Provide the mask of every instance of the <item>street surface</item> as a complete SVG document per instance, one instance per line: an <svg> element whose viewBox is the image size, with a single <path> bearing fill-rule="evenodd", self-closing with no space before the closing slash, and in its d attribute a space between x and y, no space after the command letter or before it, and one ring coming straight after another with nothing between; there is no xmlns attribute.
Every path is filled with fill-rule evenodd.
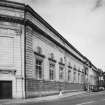
<svg viewBox="0 0 105 105"><path fill-rule="evenodd" d="M65 94L62 96L57 96L59 95L48 97L50 96L46 97L41 97L37 99L36 98L32 98L27 100L28 99L13 100L0 100L0 105L105 105L105 91L100 91L102 92L92 92L94 93L90 92L92 93L82 92L83 93L79 92L71 93L75 95L70 96L71 94L69 93Z"/></svg>
<svg viewBox="0 0 105 105"><path fill-rule="evenodd" d="M105 93L103 90L102 92L98 92L92 93L88 94L90 93L84 94L83 94L75 96L62 98L57 100L47 101L46 101L35 103L20 104L18 105L105 105Z"/></svg>

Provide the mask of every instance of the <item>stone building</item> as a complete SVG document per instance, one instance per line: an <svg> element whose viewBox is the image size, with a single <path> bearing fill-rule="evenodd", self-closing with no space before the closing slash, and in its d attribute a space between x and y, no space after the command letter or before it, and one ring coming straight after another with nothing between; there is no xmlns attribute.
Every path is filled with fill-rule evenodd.
<svg viewBox="0 0 105 105"><path fill-rule="evenodd" d="M96 68L96 66L92 64L90 60L85 57L85 67L84 65L85 71L85 83L84 81L86 90L91 90L92 92L92 90L97 88L98 86L99 70Z"/></svg>
<svg viewBox="0 0 105 105"><path fill-rule="evenodd" d="M86 65L85 61L85 57L76 49L65 39L52 27L40 16L29 6L24 4L12 2L10 1L3 1L1 0L0 3L0 98L22 98L35 97L43 95L53 94L57 93L61 90L68 92L72 90L81 90L82 86L85 82L86 75L84 66Z"/></svg>

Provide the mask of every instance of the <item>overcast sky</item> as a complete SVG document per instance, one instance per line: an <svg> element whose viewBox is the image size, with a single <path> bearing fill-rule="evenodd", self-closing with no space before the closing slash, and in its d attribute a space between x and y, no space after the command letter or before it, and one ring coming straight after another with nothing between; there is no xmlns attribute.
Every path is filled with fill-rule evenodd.
<svg viewBox="0 0 105 105"><path fill-rule="evenodd" d="M76 48L92 62L96 67L101 68L105 71L105 46L104 48L105 42L105 0L15 0L21 2L26 2L24 3L28 4L40 15L52 26L64 37Z"/></svg>

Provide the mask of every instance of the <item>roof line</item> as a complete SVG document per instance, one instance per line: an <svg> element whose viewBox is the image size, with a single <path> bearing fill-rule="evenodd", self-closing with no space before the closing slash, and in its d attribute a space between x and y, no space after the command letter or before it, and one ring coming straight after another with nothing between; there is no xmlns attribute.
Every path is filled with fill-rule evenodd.
<svg viewBox="0 0 105 105"><path fill-rule="evenodd" d="M0 2L13 3L11 4L22 5L26 5L24 3L14 2L16 1L4 0L0 0Z"/></svg>
<svg viewBox="0 0 105 105"><path fill-rule="evenodd" d="M84 58L83 54L82 54L71 44L60 34L56 31L58 30L56 30L47 22L37 13L28 5L23 4L25 3L20 3L12 1L6 0L0 0L1 4L0 2L0 6L10 7L13 8L22 9L22 10L26 9L26 11L28 11L36 18L44 25L51 31L54 33L55 33L55 35L65 42L69 47L70 47L77 53L82 57ZM8 4L5 4L6 3ZM17 7L16 8L16 6L17 6ZM22 7L21 8L21 6L22 6Z"/></svg>
<svg viewBox="0 0 105 105"><path fill-rule="evenodd" d="M83 54L82 54L71 44L60 34L56 31L58 30L56 30L47 22L37 13L28 5L26 5L26 7L27 11L28 11L36 18L44 25L51 31L54 33L56 34L54 35L56 35L62 40L70 47L80 55L80 56L84 58Z"/></svg>

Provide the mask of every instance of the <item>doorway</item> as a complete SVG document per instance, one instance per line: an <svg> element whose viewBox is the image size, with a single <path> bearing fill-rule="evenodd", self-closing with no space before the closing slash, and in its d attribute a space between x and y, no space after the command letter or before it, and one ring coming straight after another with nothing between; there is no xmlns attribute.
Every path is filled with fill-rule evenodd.
<svg viewBox="0 0 105 105"><path fill-rule="evenodd" d="M0 99L8 99L12 98L12 81L0 81Z"/></svg>

